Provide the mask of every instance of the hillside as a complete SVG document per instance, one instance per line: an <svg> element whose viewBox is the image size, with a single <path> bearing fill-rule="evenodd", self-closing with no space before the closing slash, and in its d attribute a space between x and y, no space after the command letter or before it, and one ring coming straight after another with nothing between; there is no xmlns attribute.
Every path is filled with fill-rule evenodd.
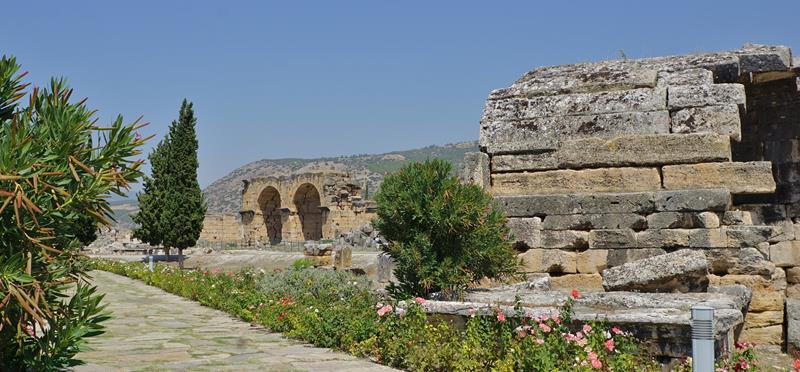
<svg viewBox="0 0 800 372"><path fill-rule="evenodd" d="M454 166L454 170L459 168L463 159L464 153L477 150L477 141L434 146L410 150L370 155L366 154L326 158L308 159L291 158L281 159L267 159L255 161L233 170L229 174L214 182L203 190L208 207L209 212L216 212L237 213L241 206L241 194L242 180L262 176L288 175L294 173L324 169L330 169L352 173L359 181L367 183L371 199L377 189L385 174L396 171L405 164L411 161L422 161L432 158L438 158L451 162Z"/></svg>

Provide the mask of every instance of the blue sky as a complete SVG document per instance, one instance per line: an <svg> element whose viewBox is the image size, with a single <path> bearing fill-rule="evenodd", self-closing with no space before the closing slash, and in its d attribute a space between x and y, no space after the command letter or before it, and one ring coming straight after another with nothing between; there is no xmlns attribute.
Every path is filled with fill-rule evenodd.
<svg viewBox="0 0 800 372"><path fill-rule="evenodd" d="M492 89L505 87L527 71L538 66L618 58L621 50L630 58L739 48L743 42L782 44L800 48L800 1L571 1L394 1L251 1L19 1L4 3L0 34L0 53L16 55L33 83L41 85L52 76L66 76L80 97L88 97L90 106L97 108L102 122L120 113L130 120L142 115L152 123L145 131L161 137L177 113L184 96L195 103L200 145L200 182L203 187L242 164L264 158L330 156L363 153L377 153L477 139L480 113L485 98Z"/></svg>

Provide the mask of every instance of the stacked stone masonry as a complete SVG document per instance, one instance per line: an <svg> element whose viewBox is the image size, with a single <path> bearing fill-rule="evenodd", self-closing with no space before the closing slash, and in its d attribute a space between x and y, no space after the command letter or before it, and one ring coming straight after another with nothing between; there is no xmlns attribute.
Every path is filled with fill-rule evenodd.
<svg viewBox="0 0 800 372"><path fill-rule="evenodd" d="M591 290L602 290L602 274L607 268L684 249L702 252L708 261L707 282L713 285L743 284L754 292L739 337L743 341L778 344L784 343L785 298L800 298L800 94L798 90L799 67L793 66L790 48L779 46L745 45L740 51L545 67L533 70L507 88L495 90L488 96L480 124L480 152L467 155L462 178L487 188L510 217L508 221L525 273L548 273L559 280Z"/></svg>

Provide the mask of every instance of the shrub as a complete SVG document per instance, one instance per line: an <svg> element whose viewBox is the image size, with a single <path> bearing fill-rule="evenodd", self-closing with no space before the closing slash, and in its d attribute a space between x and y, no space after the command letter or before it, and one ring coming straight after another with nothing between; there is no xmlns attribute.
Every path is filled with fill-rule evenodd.
<svg viewBox="0 0 800 372"><path fill-rule="evenodd" d="M419 295L426 296L431 293L442 291L446 294L458 294L470 283L486 277L493 278L513 274L517 267L516 256L508 241L509 232L503 212L493 202L492 198L477 185L463 185L454 177L450 175L451 167L449 163L439 160L430 160L423 163L411 163L396 173L385 178L376 197L377 215L374 225L390 243L384 250L393 258L396 264L395 275L400 283L389 288L399 298Z"/></svg>
<svg viewBox="0 0 800 372"><path fill-rule="evenodd" d="M80 255L81 239L90 240L98 223L107 224L111 211L107 199L110 193L123 195L129 184L138 178L140 162L131 161L144 141L136 134L137 124L124 125L120 116L110 126L100 127L95 124L94 111L85 106L85 101L71 101L72 90L61 80L52 80L48 88L27 90L14 58L1 57L0 62L0 359L3 370L56 370L80 364L75 357L87 338L102 333L101 322L109 318L99 303L102 297L86 281L85 262ZM16 103L23 98L30 106L23 108Z"/></svg>
<svg viewBox="0 0 800 372"><path fill-rule="evenodd" d="M301 258L294 261L293 262L291 266L293 270L300 270L308 268L312 268L314 266L314 262L312 259L306 258Z"/></svg>

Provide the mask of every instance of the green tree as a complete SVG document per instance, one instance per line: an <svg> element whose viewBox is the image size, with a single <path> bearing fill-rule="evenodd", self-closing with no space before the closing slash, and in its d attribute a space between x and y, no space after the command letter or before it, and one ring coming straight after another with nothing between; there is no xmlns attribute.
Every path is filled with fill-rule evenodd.
<svg viewBox="0 0 800 372"><path fill-rule="evenodd" d="M484 277L494 278L513 274L517 268L516 255L508 240L509 232L503 212L479 186L462 184L451 174L451 165L445 161L434 159L423 163L413 162L385 178L376 196L377 216L374 225L389 242L389 246L382 249L396 261L395 275L400 283L389 288L397 296L426 295L440 291L449 296L460 294L468 284Z"/></svg>
<svg viewBox="0 0 800 372"><path fill-rule="evenodd" d="M163 240L163 230L161 227L161 216L163 212L163 201L164 185L167 160L166 159L166 148L169 142L168 138L158 143L148 156L151 167L151 177L144 176L143 187L143 191L137 194L139 210L136 214L132 216L132 220L138 225L133 231L133 237L138 239L153 246L158 246L162 244ZM169 254L168 250L164 253Z"/></svg>
<svg viewBox="0 0 800 372"><path fill-rule="evenodd" d="M107 200L110 193L123 196L130 183L138 181L141 162L133 160L144 140L136 132L140 124L124 124L120 116L109 126L97 126L94 114L82 101L71 101L72 91L62 79L52 79L48 88L28 90L14 58L3 56L0 60L0 362L3 370L43 371L63 369L81 363L74 357L85 344L85 338L102 333L102 322L108 318L100 303L102 298L87 281L87 263L79 253L81 244L77 237L81 219L90 216L99 224L109 224L111 209ZM24 97L29 106L19 107Z"/></svg>

